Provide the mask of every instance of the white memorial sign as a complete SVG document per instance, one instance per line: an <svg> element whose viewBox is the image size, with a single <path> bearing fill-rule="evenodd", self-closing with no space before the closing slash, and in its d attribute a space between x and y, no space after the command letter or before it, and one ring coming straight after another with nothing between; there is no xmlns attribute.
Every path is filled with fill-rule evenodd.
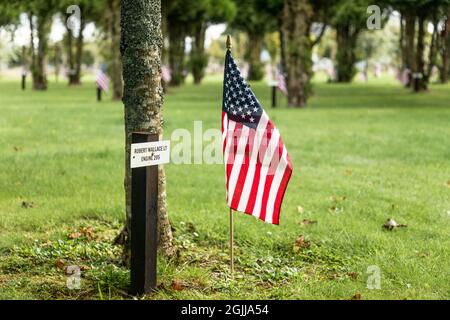
<svg viewBox="0 0 450 320"><path fill-rule="evenodd" d="M156 165L168 163L170 162L170 141L155 141L157 142L139 143L135 144L131 144L131 168L136 168Z"/></svg>

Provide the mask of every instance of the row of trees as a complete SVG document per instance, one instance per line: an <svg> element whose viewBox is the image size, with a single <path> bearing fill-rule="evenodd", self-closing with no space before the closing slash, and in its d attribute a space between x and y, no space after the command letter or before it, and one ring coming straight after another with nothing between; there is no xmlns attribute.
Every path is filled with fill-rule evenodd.
<svg viewBox="0 0 450 320"><path fill-rule="evenodd" d="M228 0L215 1L204 0L163 0L163 32L165 36L163 62L169 65L172 72L171 86L183 84L186 69L191 71L197 84L201 82L207 62L204 46L204 35L207 26L212 23L227 22L230 33L243 32L247 35L247 44L244 56L249 65L248 80L260 80L264 76L263 67L260 58L264 46L270 51L269 44L264 41L266 35L275 32L279 33L279 59L285 73L288 91L288 105L298 107L305 106L311 93L312 61L312 50L319 42L327 29L334 29L337 48L335 56L336 82L351 82L356 73L357 51L357 42L362 31L367 30L367 21L370 14L366 11L373 2L368 0ZM401 13L399 44L400 59L399 70L409 69L409 79L407 86L418 92L426 89L434 66L439 68L441 82L447 82L449 74L450 46L449 0L381 0L376 3L381 9L380 22L382 26L393 11ZM186 63L184 49L186 35L194 40L188 65ZM427 27L430 22L434 27L430 40L427 39Z"/></svg>
<svg viewBox="0 0 450 320"><path fill-rule="evenodd" d="M336 82L351 82L356 72L355 65L357 59L356 48L358 37L366 27L370 0L163 0L161 24L163 39L162 61L171 69L171 79L169 85L175 86L183 84L187 70L191 71L196 84L200 84L204 76L208 60L205 50L205 31L212 24L226 22L230 33L242 32L246 34L247 42L244 57L249 65L248 80L259 80L264 76L263 67L260 57L264 47L270 49L265 39L266 35L275 32L279 34L279 47L276 51L285 74L288 91L288 105L298 107L305 106L311 93L312 61L312 52L327 29L334 29L337 50L334 57L336 69ZM444 83L448 81L450 60L450 25L449 14L450 0L381 0L377 2L384 12L384 20L394 9L401 14L399 44L400 60L399 69L408 68L410 77L407 86L417 91L426 90L434 66L438 66L440 79ZM69 84L74 85L80 84L83 47L83 30L89 22L95 22L97 27L105 37L107 59L115 100L122 97L122 79L119 49L120 21L120 0L79 0L75 3L81 8L79 31L75 33L69 26L64 39L64 54L69 73ZM12 3L2 2L0 14L0 26L18 24L18 15L26 12L30 27L29 64L33 80L33 88L44 91L47 87L45 67L49 49L48 38L53 17L58 14L64 21L72 14L65 11L74 1L64 0L23 0ZM192 40L192 49L188 60L185 53L186 39L188 35ZM427 27L430 22L434 26L432 36L428 37Z"/></svg>
<svg viewBox="0 0 450 320"><path fill-rule="evenodd" d="M79 0L75 2L68 0L22 0L13 2L1 2L0 7L0 27L9 26L16 26L20 23L19 18L20 14L26 14L30 31L30 42L27 53L22 58L27 65L31 73L34 90L46 90L48 86L46 67L51 52L53 54L55 67L57 68L63 53L68 71L68 85L79 85L81 81L81 70L85 41L83 33L88 23L94 22L99 31L104 35L105 44L110 48L104 51L108 53L108 67L112 82L114 100L122 98L122 83L121 62L119 49L120 37L120 0ZM54 53L49 49L49 34L55 17L60 18L66 27L66 32L63 42L63 50L59 45L54 45Z"/></svg>

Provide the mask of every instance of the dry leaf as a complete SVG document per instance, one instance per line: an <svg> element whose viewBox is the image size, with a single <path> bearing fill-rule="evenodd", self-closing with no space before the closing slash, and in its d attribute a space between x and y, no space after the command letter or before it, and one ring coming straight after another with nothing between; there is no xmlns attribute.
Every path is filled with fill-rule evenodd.
<svg viewBox="0 0 450 320"><path fill-rule="evenodd" d="M59 259L55 262L55 266L59 269L64 269L65 265L65 261L61 259Z"/></svg>
<svg viewBox="0 0 450 320"><path fill-rule="evenodd" d="M184 290L184 287L181 281L175 280L172 281L172 286L173 290L177 291L181 291Z"/></svg>
<svg viewBox="0 0 450 320"><path fill-rule="evenodd" d="M297 210L299 214L303 214L304 212L304 208L301 206L297 206Z"/></svg>
<svg viewBox="0 0 450 320"><path fill-rule="evenodd" d="M447 187L450 188L450 180L448 180L447 183Z"/></svg>
<svg viewBox="0 0 450 320"><path fill-rule="evenodd" d="M91 227L84 227L80 228L81 235L82 233L86 238L91 239L93 238L93 228Z"/></svg>
<svg viewBox="0 0 450 320"><path fill-rule="evenodd" d="M78 232L75 232L68 235L69 240L70 239L76 239L80 237L81 237L82 234Z"/></svg>
<svg viewBox="0 0 450 320"><path fill-rule="evenodd" d="M356 272L349 272L348 275L349 276L353 279L356 280L358 277L358 273Z"/></svg>
<svg viewBox="0 0 450 320"><path fill-rule="evenodd" d="M352 170L348 169L346 170L345 171L345 175L347 176L351 176L352 174Z"/></svg>
<svg viewBox="0 0 450 320"><path fill-rule="evenodd" d="M390 231L394 229L394 228L407 227L407 225L405 224L398 224L394 219L390 218L389 218L383 226L383 228L390 230Z"/></svg>
<svg viewBox="0 0 450 320"><path fill-rule="evenodd" d="M304 248L308 248L310 247L310 243L307 241L305 239L303 235L300 235L295 242L294 246L293 247L293 251L296 253L300 251L300 250Z"/></svg>
<svg viewBox="0 0 450 320"><path fill-rule="evenodd" d="M301 222L299 223L302 225L309 225L316 224L317 222L317 221L306 219L305 219Z"/></svg>
<svg viewBox="0 0 450 320"><path fill-rule="evenodd" d="M352 300L361 300L361 293L357 292L352 298Z"/></svg>
<svg viewBox="0 0 450 320"><path fill-rule="evenodd" d="M32 202L23 201L21 205L23 209L24 208L26 209L35 207L35 204Z"/></svg>

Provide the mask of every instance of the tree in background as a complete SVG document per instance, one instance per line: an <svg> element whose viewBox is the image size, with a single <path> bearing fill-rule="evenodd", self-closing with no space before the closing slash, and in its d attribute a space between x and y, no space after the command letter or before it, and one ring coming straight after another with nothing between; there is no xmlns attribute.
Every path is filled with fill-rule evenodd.
<svg viewBox="0 0 450 320"><path fill-rule="evenodd" d="M197 6L199 1L201 2L206 0L164 0L165 13L167 26L169 44L168 57L169 65L171 72L171 78L170 85L177 86L183 84L186 75L185 70L185 39L192 28L192 21L195 16Z"/></svg>
<svg viewBox="0 0 450 320"><path fill-rule="evenodd" d="M107 16L109 37L111 53L111 58L109 70L110 75L112 83L113 95L113 100L118 100L122 99L123 88L122 73L122 64L120 54L120 32L121 28L120 23L120 0L107 0Z"/></svg>
<svg viewBox="0 0 450 320"><path fill-rule="evenodd" d="M296 0L284 0L282 26L283 42L285 47L284 54L286 81L288 92L288 105L294 107L302 107L306 106L307 100L311 93L311 86L310 81L312 74L312 49L319 42L325 31L328 14L327 9L330 4L326 1ZM320 22L320 26L318 31L314 40L310 37L313 22Z"/></svg>
<svg viewBox="0 0 450 320"><path fill-rule="evenodd" d="M126 167L125 179L126 201L126 225L118 240L122 239L124 244L123 259L127 265L130 261L131 188L130 149L132 131L140 131L162 135L162 107L163 101L161 81L161 55L162 45L161 22L161 0L122 0L121 17L121 38L120 49L122 56L124 87L123 101L125 106L125 114L126 150L125 155ZM159 237L158 242L163 253L168 256L173 256L176 252L173 242L171 227L167 216L165 178L163 166L159 166L158 224Z"/></svg>
<svg viewBox="0 0 450 320"><path fill-rule="evenodd" d="M336 42L337 46L336 59L336 64L337 82L351 82L356 73L355 62L356 64L356 49L358 36L363 29L366 28L366 22L368 17L367 12L367 8L371 3L367 0L339 0L335 3L334 10L334 14L332 18L332 24L336 31Z"/></svg>
<svg viewBox="0 0 450 320"><path fill-rule="evenodd" d="M245 59L249 64L248 80L261 80L264 76L263 64L260 58L263 47L265 33L276 30L277 26L277 17L269 10L267 6L261 6L259 0L254 0L242 1L234 0L236 3L237 11L234 19L231 24L231 28L234 28L246 32L248 39L247 51L245 57Z"/></svg>
<svg viewBox="0 0 450 320"><path fill-rule="evenodd" d="M47 90L47 69L48 39L54 15L60 6L60 0L22 0L21 4L23 9L27 12L30 29L30 42L31 64L30 68L32 76L34 90ZM38 41L37 49L35 46L35 33Z"/></svg>
<svg viewBox="0 0 450 320"><path fill-rule="evenodd" d="M441 61L439 68L439 77L441 83L447 83L449 78L450 70L450 11L450 6L447 6L446 15L443 21L442 29L438 37L438 48L439 54Z"/></svg>
<svg viewBox="0 0 450 320"><path fill-rule="evenodd" d="M193 43L190 55L190 64L195 84L200 84L204 76L205 69L208 63L208 57L205 51L205 35L207 27L215 23L220 23L230 21L234 18L236 11L235 3L230 0L202 0L196 2L196 6L194 18L192 22L193 26L192 34L193 36Z"/></svg>
<svg viewBox="0 0 450 320"><path fill-rule="evenodd" d="M71 24L65 22L67 33L66 41L67 61L69 68L69 85L79 85L81 82L81 72L84 41L83 33L87 24L96 20L101 14L103 12L102 1L79 0L77 1L66 1L62 7L64 9L68 7L72 4L78 5L81 11L78 29L78 34L76 38L74 38L73 30ZM68 17L72 14L64 12Z"/></svg>

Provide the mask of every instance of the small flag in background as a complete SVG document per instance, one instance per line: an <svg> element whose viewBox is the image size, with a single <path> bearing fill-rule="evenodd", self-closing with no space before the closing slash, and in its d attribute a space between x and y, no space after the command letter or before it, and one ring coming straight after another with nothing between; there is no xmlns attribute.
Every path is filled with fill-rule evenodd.
<svg viewBox="0 0 450 320"><path fill-rule="evenodd" d="M96 81L97 87L106 92L108 91L108 86L109 80L104 70L104 68L100 68L97 74Z"/></svg>
<svg viewBox="0 0 450 320"><path fill-rule="evenodd" d="M252 215L266 222L278 225L281 204L292 172L292 164L279 132L271 121L247 83L246 83L232 57L230 50L227 50L224 74L224 87L222 113L222 127L223 149L226 172L227 201L229 208Z"/></svg>
<svg viewBox="0 0 450 320"><path fill-rule="evenodd" d="M276 73L277 83L278 87L283 94L287 95L288 93L286 85L285 77L282 71L277 68Z"/></svg>

